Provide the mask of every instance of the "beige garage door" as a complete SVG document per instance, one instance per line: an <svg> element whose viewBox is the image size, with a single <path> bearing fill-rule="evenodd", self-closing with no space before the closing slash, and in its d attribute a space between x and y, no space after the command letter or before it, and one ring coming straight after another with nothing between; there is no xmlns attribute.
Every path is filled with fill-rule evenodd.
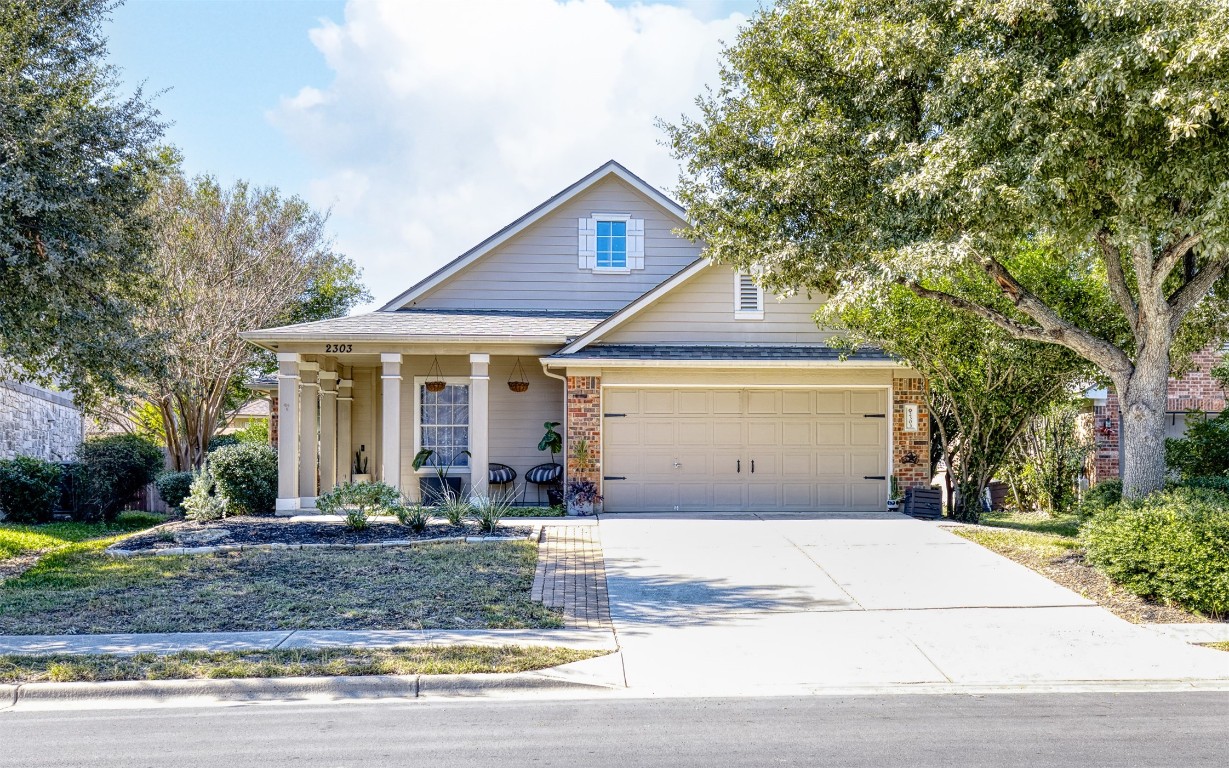
<svg viewBox="0 0 1229 768"><path fill-rule="evenodd" d="M884 508L887 492L888 443L887 392L883 389L638 389L609 387L603 390L603 488L607 512L658 511L868 511Z"/></svg>

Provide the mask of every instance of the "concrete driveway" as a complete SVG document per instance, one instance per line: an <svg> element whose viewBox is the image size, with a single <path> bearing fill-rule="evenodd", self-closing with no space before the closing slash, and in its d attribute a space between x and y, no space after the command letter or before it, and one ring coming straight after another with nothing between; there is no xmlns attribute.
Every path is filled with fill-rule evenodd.
<svg viewBox="0 0 1229 768"><path fill-rule="evenodd" d="M1030 570L930 523L885 514L807 519L798 518L605 516L600 520L612 619L621 645L628 687L654 693L723 695L908 684L1022 685L1104 681L1229 680L1229 653L1194 647L1130 624Z"/></svg>

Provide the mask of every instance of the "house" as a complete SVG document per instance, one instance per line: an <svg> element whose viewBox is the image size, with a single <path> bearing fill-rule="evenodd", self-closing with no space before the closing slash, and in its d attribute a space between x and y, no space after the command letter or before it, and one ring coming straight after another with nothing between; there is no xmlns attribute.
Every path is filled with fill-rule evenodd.
<svg viewBox="0 0 1229 768"><path fill-rule="evenodd" d="M250 427L254 424L268 421L270 417L270 402L265 392L259 389L259 382L253 387L254 391L260 392L260 396L252 398L245 402L226 418L225 422L217 433L225 435L240 432Z"/></svg>
<svg viewBox="0 0 1229 768"><path fill-rule="evenodd" d="M553 459L536 449L546 421L562 422L567 480L592 480L605 497L605 511L831 511L884 509L892 474L904 488L929 484L929 424L920 375L874 349L843 357L825 344L830 335L812 321L819 299L765 297L753 278L704 259L701 246L674 233L687 223L682 207L613 160L598 168L371 313L244 333L244 339L277 353L280 369L274 408L279 462L279 513L312 507L317 493L351 477L356 453L369 463L368 473L417 499L420 477L433 469L413 470L412 460L423 447L433 449L476 496L491 492L489 464L508 465L523 483L529 469Z"/></svg>
<svg viewBox="0 0 1229 768"><path fill-rule="evenodd" d="M1224 358L1227 349L1211 347L1192 355L1190 370L1180 377L1170 376L1168 385L1166 438L1180 438L1185 436L1188 421L1215 416L1225 409L1227 396L1223 385L1211 375L1211 370ZM1091 401L1092 409L1091 416L1094 447L1092 459L1089 463L1088 482L1092 484L1119 477L1121 472L1120 449L1121 421L1120 403L1114 390L1094 389L1084 393L1085 398Z"/></svg>

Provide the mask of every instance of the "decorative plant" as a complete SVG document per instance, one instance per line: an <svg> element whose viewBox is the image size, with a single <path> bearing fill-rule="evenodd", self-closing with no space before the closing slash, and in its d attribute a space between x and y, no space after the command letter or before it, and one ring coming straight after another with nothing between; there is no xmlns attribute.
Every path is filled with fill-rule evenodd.
<svg viewBox="0 0 1229 768"><path fill-rule="evenodd" d="M445 492L439 508L443 513L449 524L453 526L462 526L467 518L472 514L473 508L469 501L456 494Z"/></svg>
<svg viewBox="0 0 1229 768"><path fill-rule="evenodd" d="M192 482L188 497L183 500L181 506L187 518L199 522L203 522L224 518L227 514L227 500L223 497L214 495L215 485L214 476L208 460Z"/></svg>
<svg viewBox="0 0 1229 768"><path fill-rule="evenodd" d="M560 426L560 422L548 421L544 423L545 432L538 445L538 451L545 451L549 450L551 454L551 462L555 463L555 455L561 452L563 448L563 440L562 435L555 431L556 427Z"/></svg>
<svg viewBox="0 0 1229 768"><path fill-rule="evenodd" d="M582 438L575 441L570 455L575 463L577 471L586 472L591 468L592 458L590 448L590 444L588 440Z"/></svg>
<svg viewBox="0 0 1229 768"><path fill-rule="evenodd" d="M394 509L394 513L401 524L409 528L416 533L421 533L426 530L429 523L430 515L427 509L418 503L408 505L400 504Z"/></svg>
<svg viewBox="0 0 1229 768"><path fill-rule="evenodd" d="M354 530L367 528L369 515L377 512L384 513L395 511L400 499L398 490L384 483L351 483L340 484L317 498L316 509L320 514L333 515L344 515L346 526Z"/></svg>
<svg viewBox="0 0 1229 768"><path fill-rule="evenodd" d="M571 506L595 506L605 498L598 492L596 483L590 480L569 480L565 499Z"/></svg>
<svg viewBox="0 0 1229 768"><path fill-rule="evenodd" d="M478 498L473 505L473 510L480 530L486 533L493 533L498 530L500 519L509 513L513 503L505 497L496 496Z"/></svg>
<svg viewBox="0 0 1229 768"><path fill-rule="evenodd" d="M368 474L368 459L364 456L362 451L355 451L355 457L353 465L353 474L364 475Z"/></svg>
<svg viewBox="0 0 1229 768"><path fill-rule="evenodd" d="M903 496L900 491L899 486L899 479L894 475L889 478L889 501L897 503L901 500Z"/></svg>
<svg viewBox="0 0 1229 768"><path fill-rule="evenodd" d="M471 451L466 450L461 450L455 454L447 463L440 463L438 460L435 464L431 465L433 470L442 483L448 476L452 468L461 456L472 457ZM415 471L420 470L437 453L434 449L423 448L418 451L412 462L412 466Z"/></svg>

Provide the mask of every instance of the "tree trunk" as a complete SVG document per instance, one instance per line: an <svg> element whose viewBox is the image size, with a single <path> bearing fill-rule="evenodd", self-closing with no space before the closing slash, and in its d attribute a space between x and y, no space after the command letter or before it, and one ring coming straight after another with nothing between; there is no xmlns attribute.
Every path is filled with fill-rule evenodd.
<svg viewBox="0 0 1229 768"><path fill-rule="evenodd" d="M1166 477L1166 470L1164 446L1170 363L1169 344L1145 348L1138 358L1129 379L1119 389L1121 414L1120 455L1124 497L1140 498L1162 488Z"/></svg>

